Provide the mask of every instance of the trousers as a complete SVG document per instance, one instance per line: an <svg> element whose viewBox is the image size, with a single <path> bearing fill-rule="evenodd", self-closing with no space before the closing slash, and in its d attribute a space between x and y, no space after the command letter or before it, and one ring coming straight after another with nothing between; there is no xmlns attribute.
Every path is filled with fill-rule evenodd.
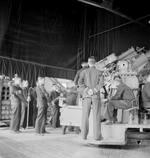
<svg viewBox="0 0 150 158"><path fill-rule="evenodd" d="M21 127L26 128L27 122L27 107L25 103L21 103L21 120L20 125Z"/></svg>
<svg viewBox="0 0 150 158"><path fill-rule="evenodd" d="M16 103L18 102L14 103L11 105L12 111L11 122L10 126L10 130L17 131L19 131L20 127L21 113L21 103Z"/></svg>
<svg viewBox="0 0 150 158"><path fill-rule="evenodd" d="M91 97L83 98L82 116L82 119L81 132L83 139L87 139L87 137L89 130L89 119L91 108L92 106L93 114L93 136L95 140L99 140L101 137L101 126L100 122L101 106L100 97L96 96L97 97L93 96L95 97Z"/></svg>
<svg viewBox="0 0 150 158"><path fill-rule="evenodd" d="M117 111L114 109L127 109L131 107L133 105L129 104L128 103L128 102L124 100L110 100L106 106L105 113L104 111L104 116L107 120L114 121L116 120L117 115Z"/></svg>
<svg viewBox="0 0 150 158"><path fill-rule="evenodd" d="M35 129L36 133L42 134L40 133L45 133L45 129L46 119L47 106L39 106L38 109L36 121L35 125Z"/></svg>

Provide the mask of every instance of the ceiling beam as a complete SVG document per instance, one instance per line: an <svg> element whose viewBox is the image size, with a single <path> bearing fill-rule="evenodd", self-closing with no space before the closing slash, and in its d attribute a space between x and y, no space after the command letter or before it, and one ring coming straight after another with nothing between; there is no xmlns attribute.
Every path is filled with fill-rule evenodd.
<svg viewBox="0 0 150 158"><path fill-rule="evenodd" d="M117 26L111 28L103 31L101 32L99 32L95 34L90 35L89 38L92 38L100 35L106 33L117 29L125 26L133 23L133 21L128 21L130 22L127 22ZM135 20L136 21L138 21L146 18L150 16L150 14L143 16Z"/></svg>
<svg viewBox="0 0 150 158"><path fill-rule="evenodd" d="M103 9L114 14L126 19L130 21L132 21L132 23L136 23L142 26L147 27L147 26L142 23L138 22L138 21L131 18L126 15L114 10L110 8L108 8L104 6L90 0L76 0L78 1L92 6Z"/></svg>

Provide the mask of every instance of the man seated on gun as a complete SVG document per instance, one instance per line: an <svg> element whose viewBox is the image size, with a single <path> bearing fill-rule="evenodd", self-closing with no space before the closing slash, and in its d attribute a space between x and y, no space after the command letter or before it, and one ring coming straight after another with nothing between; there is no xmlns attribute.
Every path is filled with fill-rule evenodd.
<svg viewBox="0 0 150 158"><path fill-rule="evenodd" d="M117 109L127 109L131 108L133 103L135 103L135 97L133 92L127 85L123 83L120 76L115 76L114 81L114 83L116 87L116 94L115 92L114 96L111 96L106 105L106 108L104 116L105 116L106 120L104 123L105 124L109 124L113 123L117 121Z"/></svg>

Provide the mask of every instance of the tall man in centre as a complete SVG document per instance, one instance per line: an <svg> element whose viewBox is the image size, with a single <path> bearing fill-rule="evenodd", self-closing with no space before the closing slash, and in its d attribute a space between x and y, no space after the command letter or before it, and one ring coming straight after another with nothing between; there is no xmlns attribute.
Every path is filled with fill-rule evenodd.
<svg viewBox="0 0 150 158"><path fill-rule="evenodd" d="M100 140L101 138L100 118L101 110L100 90L103 86L103 77L102 72L96 69L95 66L95 62L96 62L94 57L90 57L88 60L88 62L89 68L83 70L80 76L78 83L80 88L82 92L81 92L83 97L82 122L81 133L82 131L82 137L83 139L87 139L87 137L89 129L89 119L91 108L92 106L93 114L93 135L95 140Z"/></svg>

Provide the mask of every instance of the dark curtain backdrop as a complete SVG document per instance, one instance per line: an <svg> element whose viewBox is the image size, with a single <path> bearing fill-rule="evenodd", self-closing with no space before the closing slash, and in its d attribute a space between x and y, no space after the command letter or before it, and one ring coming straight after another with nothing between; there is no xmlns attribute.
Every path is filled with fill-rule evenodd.
<svg viewBox="0 0 150 158"><path fill-rule="evenodd" d="M82 11L82 8L78 5L77 1L72 0L58 1L60 0L53 1L53 3L47 1L27 0L1 0L0 3L0 56L2 56L36 63L46 65L40 68L40 66L37 66L37 72L44 68L45 74L54 77L73 79L75 74L77 59L78 39L80 36L80 27ZM7 71L2 70L2 72L8 74L8 72L10 67L7 67ZM28 67L34 71L34 66L32 65ZM17 62L20 68L20 62ZM13 61L11 65L15 65ZM17 67L13 66L13 70ZM12 71L17 71L16 69ZM24 69L24 67L21 68Z"/></svg>
<svg viewBox="0 0 150 158"><path fill-rule="evenodd" d="M54 77L59 76L57 77L64 78L73 79L75 75L75 71L74 70L66 69L59 69L56 67L45 66L38 64L31 63L25 62L20 60L20 61L13 59L6 58L2 57L0 57L0 74L3 74L8 76L12 79L14 76L14 74L18 74L22 79L30 81L29 82L30 86L35 86L38 76L42 76L43 77L47 76ZM58 72L59 74L59 75L57 74Z"/></svg>

